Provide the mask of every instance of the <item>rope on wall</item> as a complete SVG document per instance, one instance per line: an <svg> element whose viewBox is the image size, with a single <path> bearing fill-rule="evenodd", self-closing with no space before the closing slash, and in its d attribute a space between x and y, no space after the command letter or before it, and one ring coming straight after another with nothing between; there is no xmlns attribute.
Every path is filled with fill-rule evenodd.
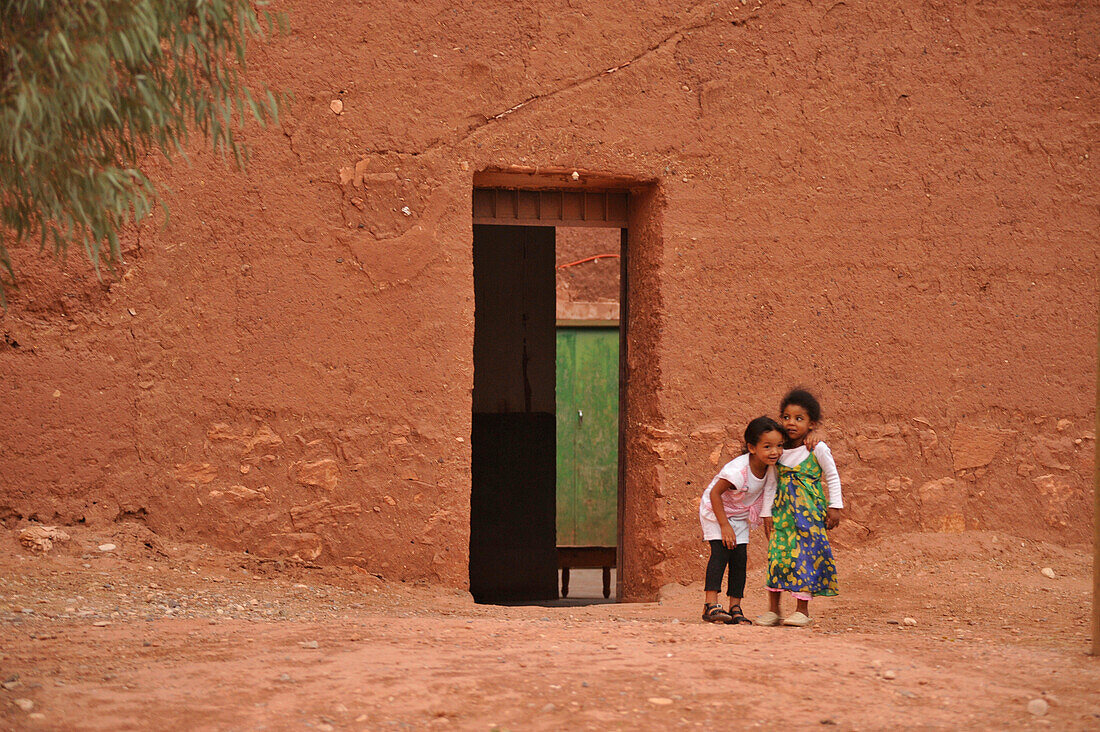
<svg viewBox="0 0 1100 732"><path fill-rule="evenodd" d="M599 254L581 259L576 261L559 265L555 269L562 269L593 261L599 260L605 258L619 258L621 255L614 253L607 253L603 254Z"/></svg>

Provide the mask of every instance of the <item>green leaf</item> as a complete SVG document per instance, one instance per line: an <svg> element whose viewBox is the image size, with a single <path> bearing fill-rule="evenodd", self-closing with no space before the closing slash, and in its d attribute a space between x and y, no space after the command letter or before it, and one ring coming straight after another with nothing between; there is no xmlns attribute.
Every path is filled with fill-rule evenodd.
<svg viewBox="0 0 1100 732"><path fill-rule="evenodd" d="M62 255L78 240L99 274L101 263L112 269L121 258L120 232L127 224L145 219L157 205L169 215L155 186L139 168L150 152L187 160L185 146L194 130L206 137L215 150L244 167L250 152L237 135L249 115L260 124L277 123L284 96L264 87L253 90L242 81L249 39L264 39L265 29L289 30L285 14L270 12L263 1L231 0L0 0L0 235L0 263L13 283L16 277L6 248L13 232L17 240L38 233L43 248L49 238L55 252ZM0 301L4 301L3 281L0 277Z"/></svg>

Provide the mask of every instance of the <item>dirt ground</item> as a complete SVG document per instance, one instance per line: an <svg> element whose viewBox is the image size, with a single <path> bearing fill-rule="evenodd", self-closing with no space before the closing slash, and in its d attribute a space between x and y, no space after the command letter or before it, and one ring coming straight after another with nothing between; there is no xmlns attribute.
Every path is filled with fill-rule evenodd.
<svg viewBox="0 0 1100 732"><path fill-rule="evenodd" d="M138 524L119 524L113 533L71 527L72 539L41 555L20 547L15 529L0 534L0 727L19 729L619 729L714 728L722 727L875 729L908 728L1100 728L1100 660L1087 656L1090 572L1087 548L1068 549L991 532L904 535L890 541L840 553L842 597L813 603L817 623L810 629L714 626L699 622L701 586L664 588L660 603L505 607L475 605L465 592L383 581L361 571L270 562L195 545L165 544ZM760 546L753 546L749 587L761 585ZM752 588L744 606L751 617L763 609L764 594ZM1028 712L1035 699L1047 702L1042 716Z"/></svg>

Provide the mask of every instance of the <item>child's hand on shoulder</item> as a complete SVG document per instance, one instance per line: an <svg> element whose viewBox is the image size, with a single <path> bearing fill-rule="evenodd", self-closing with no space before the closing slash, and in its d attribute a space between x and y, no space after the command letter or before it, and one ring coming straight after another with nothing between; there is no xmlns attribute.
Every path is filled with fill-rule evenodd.
<svg viewBox="0 0 1100 732"><path fill-rule="evenodd" d="M842 509L829 507L827 510L826 521L826 529L830 530L835 528L840 524L842 513Z"/></svg>
<svg viewBox="0 0 1100 732"><path fill-rule="evenodd" d="M818 444L822 441L815 429L810 431L806 436L803 443L811 453Z"/></svg>

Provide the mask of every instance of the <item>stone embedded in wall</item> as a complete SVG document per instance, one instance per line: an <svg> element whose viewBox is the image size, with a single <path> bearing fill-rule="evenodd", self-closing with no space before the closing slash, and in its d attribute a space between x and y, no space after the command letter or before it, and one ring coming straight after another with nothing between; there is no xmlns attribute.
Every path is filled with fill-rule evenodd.
<svg viewBox="0 0 1100 732"><path fill-rule="evenodd" d="M939 443L938 436L934 430L929 429L918 431L918 438L921 455L925 457L929 456Z"/></svg>
<svg viewBox="0 0 1100 732"><path fill-rule="evenodd" d="M951 442L951 450L955 472L968 469L979 468L989 465L1009 435L1016 434L1011 430L1004 430L957 423Z"/></svg>
<svg viewBox="0 0 1100 732"><path fill-rule="evenodd" d="M322 538L318 534L307 532L291 532L289 533L277 533L264 537L256 548L254 553L261 557L268 558L293 558L305 561L314 561L323 553L324 547Z"/></svg>
<svg viewBox="0 0 1100 732"><path fill-rule="evenodd" d="M1032 451L1034 458L1038 464L1048 469L1063 470L1073 469L1069 462L1073 458L1075 451L1075 445L1072 437L1063 435L1053 436L1039 435L1035 437Z"/></svg>
<svg viewBox="0 0 1100 732"><path fill-rule="evenodd" d="M309 461L299 461L293 464L297 482L302 485L322 488L332 492L338 486L339 470L336 460L329 458L324 458L319 460Z"/></svg>
<svg viewBox="0 0 1100 732"><path fill-rule="evenodd" d="M1069 521L1075 519L1073 503L1081 503L1080 508L1086 509L1083 491L1077 489L1067 478L1050 474L1046 474L1034 478L1033 482L1040 496L1046 523L1053 527L1065 527Z"/></svg>
<svg viewBox="0 0 1100 732"><path fill-rule="evenodd" d="M279 446L283 444L283 439L268 426L265 424L260 426L252 437L247 440L247 451L250 452L254 450L258 447L270 448Z"/></svg>
<svg viewBox="0 0 1100 732"><path fill-rule="evenodd" d="M900 436L869 437L859 434L855 439L855 449L859 459L865 462L878 462L882 463L898 461L899 456L906 454L906 447L904 440Z"/></svg>
<svg viewBox="0 0 1100 732"><path fill-rule="evenodd" d="M234 441L242 439L243 436L233 431L229 425L224 423L214 423L209 428L207 434L207 438L212 441Z"/></svg>
<svg viewBox="0 0 1100 732"><path fill-rule="evenodd" d="M917 430L918 441L920 452L923 457L928 457L939 444L938 436L929 420L921 417L915 417L911 420L918 425Z"/></svg>
<svg viewBox="0 0 1100 732"><path fill-rule="evenodd" d="M258 490L249 488L242 485L233 485L224 490L211 490L208 495L215 499L226 495L239 502L258 501L265 503L271 502L268 494L270 490L269 486L264 486Z"/></svg>
<svg viewBox="0 0 1100 732"><path fill-rule="evenodd" d="M684 453L684 446L676 440L676 433L671 431L647 425L645 435L640 435L639 439L646 449L654 453L663 461Z"/></svg>
<svg viewBox="0 0 1100 732"><path fill-rule="evenodd" d="M217 468L207 463L190 462L175 465L173 472L174 477L182 483L196 485L205 485L211 483L217 476Z"/></svg>
<svg viewBox="0 0 1100 732"><path fill-rule="evenodd" d="M247 430L237 433L227 423L213 423L207 431L207 439L213 442L236 442L247 452L252 452L258 447L266 448L275 447L283 444L283 440L272 428L265 424L261 425L254 433Z"/></svg>
<svg viewBox="0 0 1100 732"><path fill-rule="evenodd" d="M301 506L295 506L290 509L291 523L296 530L303 530L318 531L325 527L345 527L353 519L361 514L362 510L361 506L357 504L346 504L336 505L324 498L316 502Z"/></svg>
<svg viewBox="0 0 1100 732"><path fill-rule="evenodd" d="M691 432L689 436L692 441L697 440L701 438L708 441L710 440L721 439L725 437L727 433L727 428L723 425L709 424L701 426Z"/></svg>
<svg viewBox="0 0 1100 732"><path fill-rule="evenodd" d="M957 481L949 476L940 479L927 482L920 486L917 493L921 504L920 523L922 529L945 532L960 532L965 530L965 510L966 502Z"/></svg>

